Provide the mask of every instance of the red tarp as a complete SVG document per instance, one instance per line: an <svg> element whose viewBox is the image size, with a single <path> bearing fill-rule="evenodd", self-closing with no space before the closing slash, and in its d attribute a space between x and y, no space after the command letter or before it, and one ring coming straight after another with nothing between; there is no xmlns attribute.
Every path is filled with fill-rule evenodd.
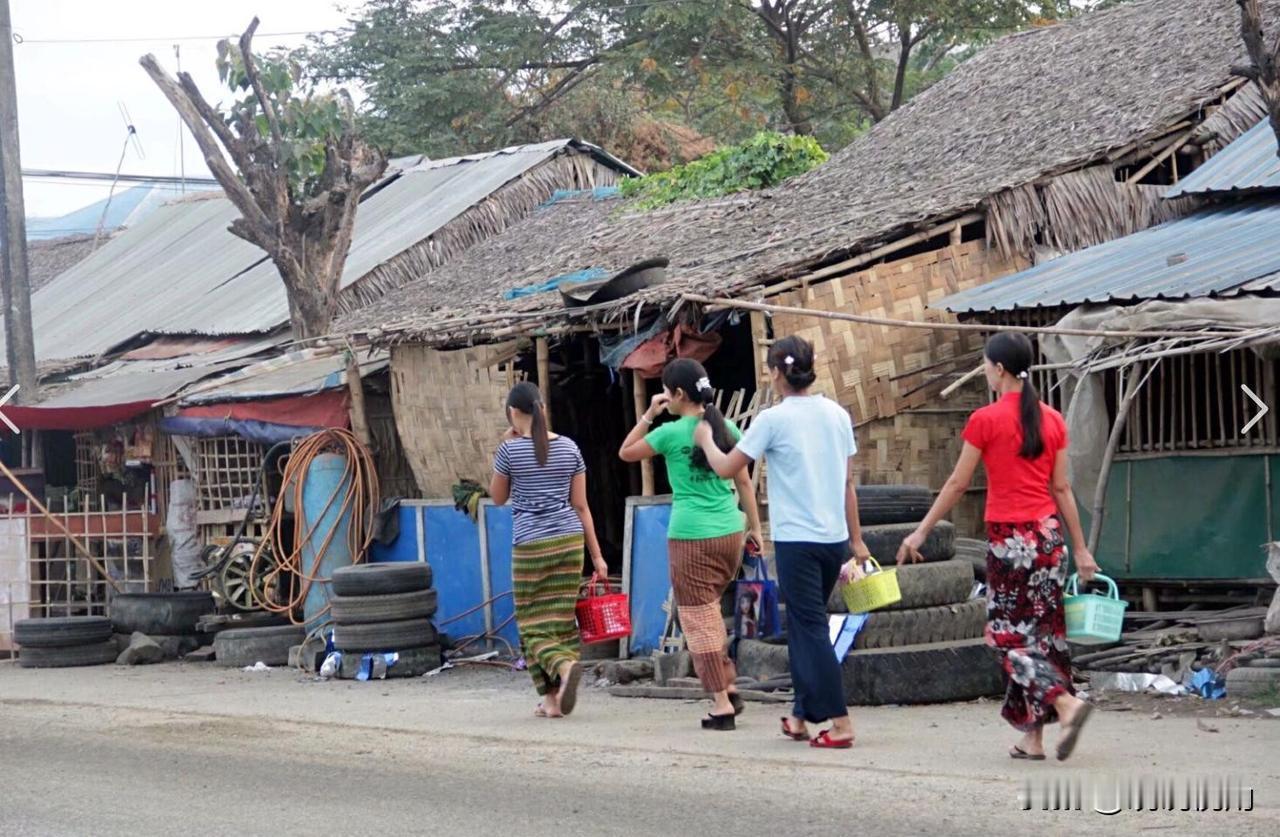
<svg viewBox="0 0 1280 837"><path fill-rule="evenodd" d="M244 401L185 407L179 410L177 416L181 418L253 421L297 427L319 427L332 428L345 427L349 424L348 393L344 388L305 396L294 396L265 400Z"/></svg>
<svg viewBox="0 0 1280 837"><path fill-rule="evenodd" d="M0 410L21 430L56 430L75 431L99 428L130 420L149 411L156 401L146 400L113 405L74 407L53 407L47 408L4 405Z"/></svg>

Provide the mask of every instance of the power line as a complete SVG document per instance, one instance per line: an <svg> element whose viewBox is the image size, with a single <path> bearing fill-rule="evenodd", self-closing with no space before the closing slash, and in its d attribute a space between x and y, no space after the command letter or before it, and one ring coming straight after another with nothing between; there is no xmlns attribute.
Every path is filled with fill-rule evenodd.
<svg viewBox="0 0 1280 837"><path fill-rule="evenodd" d="M210 177L177 177L170 175L117 174L106 172L95 172L23 168L22 175L27 178L42 179L89 181L112 181L160 184L194 184L217 185L217 181Z"/></svg>
<svg viewBox="0 0 1280 837"><path fill-rule="evenodd" d="M201 41L217 41L225 39L236 39L238 35L234 33L218 35L204 35L159 37L67 38L55 38L29 39L15 33L14 42L20 45L96 44L166 43ZM334 33L339 30L315 30L257 33L254 37L261 38L302 36Z"/></svg>

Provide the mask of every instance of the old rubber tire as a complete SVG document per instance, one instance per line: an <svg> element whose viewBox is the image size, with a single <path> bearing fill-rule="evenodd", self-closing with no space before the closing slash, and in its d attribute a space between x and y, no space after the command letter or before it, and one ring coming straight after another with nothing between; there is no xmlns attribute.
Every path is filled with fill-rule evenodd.
<svg viewBox="0 0 1280 837"><path fill-rule="evenodd" d="M185 635L197 633L197 623L201 617L217 611L212 593L205 591L183 592L128 594L117 594L110 601L109 614L116 633L131 634L136 632L165 635Z"/></svg>
<svg viewBox="0 0 1280 837"><path fill-rule="evenodd" d="M861 485L856 488L860 524L865 526L882 524L915 523L925 518L932 505L934 498L932 491L924 486L900 485Z"/></svg>
<svg viewBox="0 0 1280 837"><path fill-rule="evenodd" d="M119 652L113 638L95 643L69 647L25 647L20 650L18 662L21 668L56 668L101 665L115 662Z"/></svg>
<svg viewBox="0 0 1280 837"><path fill-rule="evenodd" d="M874 649L982 638L986 622L986 599L974 599L959 604L897 611L878 611L871 613L854 640L854 649Z"/></svg>
<svg viewBox="0 0 1280 837"><path fill-rule="evenodd" d="M961 603L968 600L973 590L974 576L970 563L960 560L907 565L894 568L902 598L898 603L888 606L883 610L903 610ZM844 613L847 609L838 584L827 605L830 613Z"/></svg>
<svg viewBox="0 0 1280 837"><path fill-rule="evenodd" d="M334 626L334 646L340 651L400 651L437 644L437 631L428 619L411 619L399 621L348 625L339 623Z"/></svg>
<svg viewBox="0 0 1280 837"><path fill-rule="evenodd" d="M986 577L988 545L986 541L982 540L966 538L957 538L955 542L956 559L965 561L973 567L974 575L977 580L985 582Z"/></svg>
<svg viewBox="0 0 1280 837"><path fill-rule="evenodd" d="M404 593L370 596L333 596L330 601L332 618L335 622L348 625L397 621L430 617L435 615L437 608L437 591L432 589Z"/></svg>
<svg viewBox="0 0 1280 837"><path fill-rule="evenodd" d="M852 651L842 664L842 678L847 704L854 705L913 704L971 700L1001 694L1004 690L1003 676L997 656L979 639L882 649ZM787 647L751 640L744 640L740 643L737 664L739 673L762 681L789 674Z"/></svg>
<svg viewBox="0 0 1280 837"><path fill-rule="evenodd" d="M1270 697L1280 690L1280 669L1266 668L1238 667L1228 672L1225 679L1227 694L1233 697Z"/></svg>
<svg viewBox="0 0 1280 837"><path fill-rule="evenodd" d="M259 662L269 666L287 666L289 659L289 650L292 646L301 644L307 634L302 626L289 625L257 628L239 628L220 631L215 638L213 643L216 663L227 667L241 667L252 666Z"/></svg>
<svg viewBox="0 0 1280 837"><path fill-rule="evenodd" d="M431 566L424 562L401 562L397 563L361 564L340 568L333 573L331 583L333 593L342 596L366 596L402 593L428 589L432 582Z"/></svg>
<svg viewBox="0 0 1280 837"><path fill-rule="evenodd" d="M23 648L56 648L99 644L112 639L111 620L101 616L79 616L26 619L14 623L14 639L17 645Z"/></svg>
<svg viewBox="0 0 1280 837"><path fill-rule="evenodd" d="M886 565L895 563L898 550L905 538L915 530L916 523L901 523L867 526L862 528L863 539L872 555L880 563ZM922 556L926 562L951 560L955 554L955 528L949 521L940 521L932 531L921 550Z"/></svg>

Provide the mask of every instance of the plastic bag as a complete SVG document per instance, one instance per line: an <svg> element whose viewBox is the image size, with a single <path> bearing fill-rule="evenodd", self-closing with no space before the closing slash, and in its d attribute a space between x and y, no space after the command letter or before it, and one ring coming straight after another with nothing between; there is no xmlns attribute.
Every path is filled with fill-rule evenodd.
<svg viewBox="0 0 1280 837"><path fill-rule="evenodd" d="M1265 618L1264 629L1267 634L1280 634L1280 588L1274 595ZM1267 572L1280 584L1280 542L1275 542L1268 545L1268 556L1266 564Z"/></svg>

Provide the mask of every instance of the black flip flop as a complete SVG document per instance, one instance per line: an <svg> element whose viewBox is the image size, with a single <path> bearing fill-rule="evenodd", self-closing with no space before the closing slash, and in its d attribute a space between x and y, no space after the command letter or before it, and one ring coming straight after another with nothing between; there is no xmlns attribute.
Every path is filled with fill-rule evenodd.
<svg viewBox="0 0 1280 837"><path fill-rule="evenodd" d="M745 709L745 703L742 697L737 692L729 693L729 699L733 707L735 716L741 715Z"/></svg>
<svg viewBox="0 0 1280 837"><path fill-rule="evenodd" d="M583 665L579 662L574 662L571 667L569 673L561 687L560 696L560 707L563 717L571 714L576 705L577 693L583 672Z"/></svg>
<svg viewBox="0 0 1280 837"><path fill-rule="evenodd" d="M1072 723L1065 726L1062 737L1057 745L1057 759L1064 762L1072 755L1083 727L1092 711L1092 706L1086 702L1077 711Z"/></svg>
<svg viewBox="0 0 1280 837"><path fill-rule="evenodd" d="M704 730L727 731L732 731L736 729L736 722L734 714L727 714L721 715L709 714L701 721L701 725Z"/></svg>
<svg viewBox="0 0 1280 837"><path fill-rule="evenodd" d="M1012 759L1019 760L1042 761L1046 759L1045 754L1032 754L1024 750L1019 745L1014 745L1010 751L1010 756Z"/></svg>

